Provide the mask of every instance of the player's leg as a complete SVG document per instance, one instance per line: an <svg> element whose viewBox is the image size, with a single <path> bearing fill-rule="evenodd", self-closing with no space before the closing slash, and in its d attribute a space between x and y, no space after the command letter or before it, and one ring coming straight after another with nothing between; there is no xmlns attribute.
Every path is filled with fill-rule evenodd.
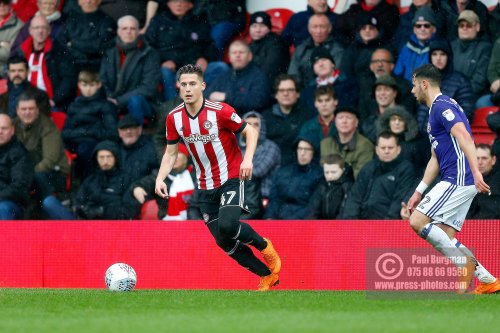
<svg viewBox="0 0 500 333"><path fill-rule="evenodd" d="M459 231L463 223L465 216L461 219L450 219L450 215L454 214L458 208L472 198L475 193L469 188L457 186L446 182L440 182L427 194L417 207L410 217L410 224L414 231L421 237L428 242L437 250L452 261L463 273L460 280L464 285L469 286L472 279L475 266L471 258L458 249L453 243L445 230L437 225L440 223L446 223L455 229ZM463 288L460 292L465 292L467 288Z"/></svg>
<svg viewBox="0 0 500 333"><path fill-rule="evenodd" d="M264 238L255 231L249 224L240 221L242 207L244 200L244 183L236 180L229 180L224 186L221 196L221 205L219 211L219 225L221 233L229 237L240 241L248 245L251 245L261 252L266 263L273 273L278 274L281 268L281 260L273 245L269 239Z"/></svg>

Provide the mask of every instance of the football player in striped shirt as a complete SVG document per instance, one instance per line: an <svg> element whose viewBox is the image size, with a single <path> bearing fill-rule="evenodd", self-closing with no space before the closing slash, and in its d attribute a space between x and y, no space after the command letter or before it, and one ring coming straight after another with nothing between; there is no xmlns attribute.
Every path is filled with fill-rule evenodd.
<svg viewBox="0 0 500 333"><path fill-rule="evenodd" d="M167 146L156 181L155 193L164 198L168 198L168 190L164 181L172 169L178 153L178 144L180 140L184 142L192 158L196 171L200 193L200 208L205 223L219 247L242 266L260 277L259 290L266 291L279 283L279 273L281 266L281 261L270 240L262 237L249 225L239 220L244 206L244 180L251 179L253 166L252 161L258 138L258 132L239 117L234 109L226 103L209 101L203 98L203 91L206 86L201 68L194 65L187 65L180 68L177 73L177 78L180 88L180 95L184 102L172 110L168 115L166 121L166 132ZM246 151L243 157L238 145L235 133L241 133L246 139ZM262 253L265 263L257 258L248 245L253 246Z"/></svg>

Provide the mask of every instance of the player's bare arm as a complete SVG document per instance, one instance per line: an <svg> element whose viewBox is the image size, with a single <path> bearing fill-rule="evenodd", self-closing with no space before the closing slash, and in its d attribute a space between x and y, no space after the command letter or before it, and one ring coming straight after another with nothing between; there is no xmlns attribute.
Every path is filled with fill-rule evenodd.
<svg viewBox="0 0 500 333"><path fill-rule="evenodd" d="M253 158L256 148L259 134L257 130L252 126L247 125L242 133L246 140L246 149L244 157L242 162L240 166L240 180L251 180L252 176L253 166L253 161L252 163Z"/></svg>
<svg viewBox="0 0 500 333"><path fill-rule="evenodd" d="M472 173L474 178L474 182L477 189L480 193L486 193L490 192L490 188L483 179L482 175L478 168L476 152L476 148L473 140L471 136L465 127L464 123L456 123L451 129L451 133L457 140L461 149L464 153L468 161Z"/></svg>
<svg viewBox="0 0 500 333"><path fill-rule="evenodd" d="M178 144L168 144L165 152L163 156L157 178L155 184L155 190L156 194L162 198L168 198L168 191L167 186L164 181L171 171L175 163L177 157L178 151Z"/></svg>
<svg viewBox="0 0 500 333"><path fill-rule="evenodd" d="M434 149L431 149L431 157L429 161L425 170L423 178L421 184L423 183L428 186L432 183L439 173L439 164L437 158L435 154ZM422 194L425 189L422 190L417 187L417 189L409 200L407 206L407 208L411 213L420 202L422 198Z"/></svg>

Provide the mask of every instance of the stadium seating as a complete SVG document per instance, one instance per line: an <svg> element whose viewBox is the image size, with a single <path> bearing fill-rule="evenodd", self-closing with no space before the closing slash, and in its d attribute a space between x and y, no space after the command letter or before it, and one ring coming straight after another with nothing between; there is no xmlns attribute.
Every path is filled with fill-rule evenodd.
<svg viewBox="0 0 500 333"><path fill-rule="evenodd" d="M143 220L158 220L158 207L156 201L157 200L149 200L143 204L141 208L140 219Z"/></svg>
<svg viewBox="0 0 500 333"><path fill-rule="evenodd" d="M66 114L63 112L51 112L51 118L54 123L59 130L60 132L63 129L66 118Z"/></svg>
<svg viewBox="0 0 500 333"><path fill-rule="evenodd" d="M272 32L274 32L278 34L280 34L285 27L287 23L290 18L294 13L294 12L288 9L284 8L272 8L265 11L269 14L271 18Z"/></svg>
<svg viewBox="0 0 500 333"><path fill-rule="evenodd" d="M488 116L493 113L498 112L498 107L485 107L475 110L473 122L471 124L471 128L474 138L475 143L478 144L483 143L492 145L496 137L496 133L491 130L488 125L486 120Z"/></svg>

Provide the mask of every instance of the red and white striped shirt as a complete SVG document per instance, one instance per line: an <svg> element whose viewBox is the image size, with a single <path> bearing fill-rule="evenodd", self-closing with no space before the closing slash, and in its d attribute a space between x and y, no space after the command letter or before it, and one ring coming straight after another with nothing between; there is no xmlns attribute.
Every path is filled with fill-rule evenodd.
<svg viewBox="0 0 500 333"><path fill-rule="evenodd" d="M208 190L220 187L229 179L238 178L242 156L234 133L241 132L247 124L237 114L235 110L227 104L219 102L214 102L204 99L203 105L197 115L193 117L188 113L183 103L172 110L168 115L166 121L166 134L167 144L176 144L182 138L194 162L199 188L203 190Z"/></svg>

